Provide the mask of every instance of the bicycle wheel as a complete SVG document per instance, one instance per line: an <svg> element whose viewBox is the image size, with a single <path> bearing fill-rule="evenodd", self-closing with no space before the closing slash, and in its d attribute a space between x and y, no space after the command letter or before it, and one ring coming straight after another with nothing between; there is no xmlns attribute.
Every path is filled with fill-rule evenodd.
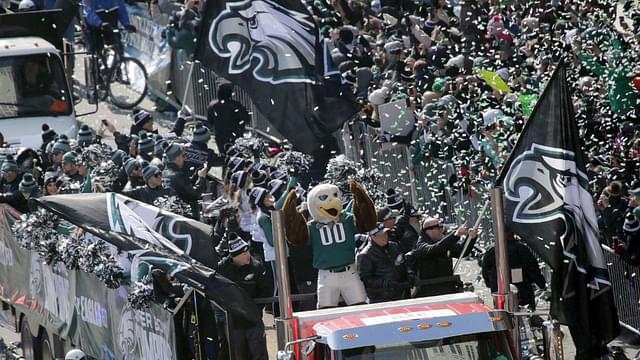
<svg viewBox="0 0 640 360"><path fill-rule="evenodd" d="M111 102L118 107L124 109L130 109L136 106L144 99L147 89L147 74L145 69L141 62L136 59L127 57L122 57L110 70L107 80L107 91Z"/></svg>

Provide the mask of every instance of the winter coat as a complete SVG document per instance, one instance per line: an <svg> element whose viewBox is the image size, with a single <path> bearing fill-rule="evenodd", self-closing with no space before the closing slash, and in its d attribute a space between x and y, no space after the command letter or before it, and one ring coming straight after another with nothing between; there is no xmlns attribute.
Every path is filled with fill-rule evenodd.
<svg viewBox="0 0 640 360"><path fill-rule="evenodd" d="M522 275L522 281L516 282L512 277L512 282L518 288L519 302L521 306L529 305L531 310L535 310L535 301L533 285L534 284L541 288L545 288L546 281L539 268L538 262L529 249L521 241L515 240L507 241L507 252L509 265L513 274L514 269L521 269ZM497 292L497 278L495 258L495 247L490 247L483 256L482 261L482 276L486 284L493 292Z"/></svg>
<svg viewBox="0 0 640 360"><path fill-rule="evenodd" d="M624 238L623 226L624 222L624 218L627 208L627 200L621 197L609 197L609 206L608 206L602 210L602 214L605 226L604 231L607 237L609 243L612 243L612 239L615 235L619 240Z"/></svg>
<svg viewBox="0 0 640 360"><path fill-rule="evenodd" d="M23 196L21 192L15 191L17 192L0 194L0 203L4 203L11 206L16 210L22 213L27 213L31 211L29 207L28 200Z"/></svg>
<svg viewBox="0 0 640 360"><path fill-rule="evenodd" d="M212 102L207 109L207 120L209 124L215 131L215 140L220 151L224 151L224 145L232 142L243 134L246 125L249 125L251 119L247 111L243 105L237 101L230 99Z"/></svg>
<svg viewBox="0 0 640 360"><path fill-rule="evenodd" d="M144 185L128 191L124 191L122 194L136 200L152 205L156 199L160 197L170 195L170 190L162 188L161 186L154 188L149 187L148 185Z"/></svg>
<svg viewBox="0 0 640 360"><path fill-rule="evenodd" d="M232 261L231 257L227 257L218 264L218 272L223 276L236 283L241 287L253 298L267 297L271 295L270 290L270 281L266 274L266 270L263 264L252 258L251 263L241 267L236 266Z"/></svg>
<svg viewBox="0 0 640 360"><path fill-rule="evenodd" d="M182 169L173 163L168 163L162 174L163 187L170 189L174 193L182 200L188 203L191 207L193 212L192 219L199 220L199 207L198 200L200 200L206 185L206 179L198 177L194 186L192 181Z"/></svg>
<svg viewBox="0 0 640 360"><path fill-rule="evenodd" d="M471 240L466 254L461 254L464 246L464 240L452 233L447 235L439 241L434 241L423 233L420 237L415 248L411 253L411 258L415 265L412 270L416 272L417 280L431 280L435 283L418 287L418 296L432 296L458 292L462 285L459 280L448 278L453 276L452 258L462 257L466 256L473 247L477 238Z"/></svg>
<svg viewBox="0 0 640 360"><path fill-rule="evenodd" d="M13 193L18 192L19 184L21 180L22 175L18 175L15 180L11 182L7 182L4 177L0 177L0 189L1 193L5 194L8 193Z"/></svg>
<svg viewBox="0 0 640 360"><path fill-rule="evenodd" d="M357 256L357 266L360 277L365 286L368 297L371 302L378 302L402 299L406 286L402 289L401 285L408 285L404 255L399 245L393 242L389 242L387 246L381 247L372 240L370 240L363 250Z"/></svg>

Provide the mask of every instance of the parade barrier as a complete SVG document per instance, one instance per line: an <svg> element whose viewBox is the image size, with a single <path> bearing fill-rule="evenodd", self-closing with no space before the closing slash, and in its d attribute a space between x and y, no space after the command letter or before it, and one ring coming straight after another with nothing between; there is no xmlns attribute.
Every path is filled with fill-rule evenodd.
<svg viewBox="0 0 640 360"><path fill-rule="evenodd" d="M602 247L606 262L609 268L610 279L614 293L614 300L616 305L620 323L627 329L640 335L640 313L639 309L640 293L640 279L638 278L639 268L628 263L621 257L615 254L613 250L604 245Z"/></svg>

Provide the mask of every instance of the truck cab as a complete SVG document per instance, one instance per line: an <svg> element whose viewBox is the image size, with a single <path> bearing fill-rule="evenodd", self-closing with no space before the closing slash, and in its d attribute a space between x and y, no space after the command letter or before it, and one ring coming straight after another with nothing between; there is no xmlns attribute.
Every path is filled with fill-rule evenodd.
<svg viewBox="0 0 640 360"><path fill-rule="evenodd" d="M310 339L306 346L300 340L288 355L291 359L335 360L396 359L423 359L508 360L516 358L510 344L509 331L512 326L511 318L506 312L494 310L484 305L477 295L470 293L448 295L331 309L294 313L294 332L298 339ZM280 359L286 359L285 353Z"/></svg>
<svg viewBox="0 0 640 360"><path fill-rule="evenodd" d="M0 38L0 98L0 131L4 137L4 142L11 146L38 148L41 144L41 127L45 122L59 134L65 134L74 139L78 129L78 124L75 117L73 99L66 73L58 49L49 42L40 37L30 36Z"/></svg>

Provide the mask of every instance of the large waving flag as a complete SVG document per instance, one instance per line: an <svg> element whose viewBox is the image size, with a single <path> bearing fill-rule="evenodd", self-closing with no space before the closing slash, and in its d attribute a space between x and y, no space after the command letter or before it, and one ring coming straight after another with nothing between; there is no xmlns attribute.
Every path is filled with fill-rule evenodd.
<svg viewBox="0 0 640 360"><path fill-rule="evenodd" d="M512 153L503 169L497 183L504 187L505 201L505 220L507 228L522 237L553 269L551 313L559 322L569 325L577 350L576 359L591 359L607 348L606 344L619 334L619 325L607 268L598 238L599 234L593 200L589 190L583 155L566 78L565 66L561 64L556 69L524 128Z"/></svg>
<svg viewBox="0 0 640 360"><path fill-rule="evenodd" d="M326 136L341 128L342 124L358 111L349 90L343 92L339 76L328 76L329 60L325 61L325 48L319 40L318 30L310 14L300 0L218 0L207 2L195 57L219 75L239 86L248 93L260 112L264 114L275 128L286 137L297 148L304 152L310 153L317 148Z"/></svg>

